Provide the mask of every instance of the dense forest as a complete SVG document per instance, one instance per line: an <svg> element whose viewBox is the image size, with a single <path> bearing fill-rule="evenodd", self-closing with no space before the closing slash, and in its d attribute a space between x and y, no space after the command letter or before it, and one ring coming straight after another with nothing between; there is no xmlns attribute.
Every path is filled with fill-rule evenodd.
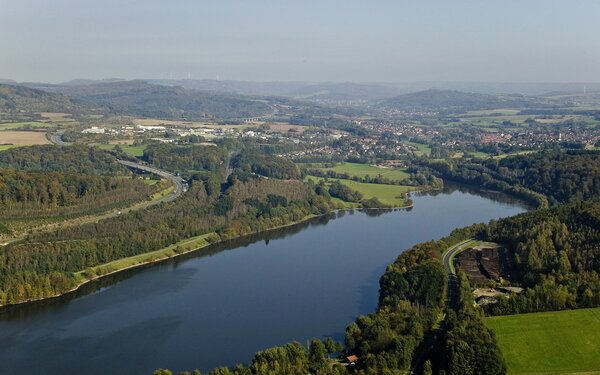
<svg viewBox="0 0 600 375"><path fill-rule="evenodd" d="M482 313L474 308L474 303L471 289L465 274L460 271L457 279L459 296L458 308L454 310L448 310L444 323L445 327L441 350L436 354L440 357L434 363L439 363L439 374L466 374L499 375L506 373L506 366L494 334L484 323Z"/></svg>
<svg viewBox="0 0 600 375"><path fill-rule="evenodd" d="M178 146L163 144L150 144L144 151L142 160L159 168L171 171L190 172L210 171L215 172L219 171L224 173L227 153L225 149L221 147L207 146Z"/></svg>
<svg viewBox="0 0 600 375"><path fill-rule="evenodd" d="M443 178L495 190L506 192L528 200L541 207L577 199L585 200L598 196L600 192L600 153L581 151L556 151L541 152L534 154L509 157L502 159L475 159L468 161L439 161L427 162L428 166L435 170Z"/></svg>
<svg viewBox="0 0 600 375"><path fill-rule="evenodd" d="M155 192L160 185L150 186L140 179L118 176L119 177L69 172L55 172L21 171L0 168L0 218L34 217L71 214L81 212L89 212L95 209L118 203L124 205L138 200L145 199Z"/></svg>
<svg viewBox="0 0 600 375"><path fill-rule="evenodd" d="M576 201L569 204L561 205L551 209L535 211L514 217L491 222L487 229L487 239L505 244L511 264L511 275L515 281L526 288L524 292L509 299L501 299L497 304L486 306L487 311L493 314L505 314L600 306L600 203L596 201L586 202Z"/></svg>
<svg viewBox="0 0 600 375"><path fill-rule="evenodd" d="M232 160L232 166L246 172L253 173L266 177L284 179L298 179L300 176L298 169L294 163L286 159L272 155L267 154L260 152L258 148L250 146L237 154Z"/></svg>
<svg viewBox="0 0 600 375"><path fill-rule="evenodd" d="M68 97L61 94L50 93L35 89L14 85L0 84L0 112L17 112L21 111L34 112L67 112L71 113L76 110L80 107Z"/></svg>
<svg viewBox="0 0 600 375"><path fill-rule="evenodd" d="M23 171L36 171L73 172L85 174L98 174L105 175L124 174L129 173L127 169L118 163L114 156L108 152L94 147L90 147L79 145L65 147L50 145L35 146L14 148L0 152L0 167L11 168Z"/></svg>

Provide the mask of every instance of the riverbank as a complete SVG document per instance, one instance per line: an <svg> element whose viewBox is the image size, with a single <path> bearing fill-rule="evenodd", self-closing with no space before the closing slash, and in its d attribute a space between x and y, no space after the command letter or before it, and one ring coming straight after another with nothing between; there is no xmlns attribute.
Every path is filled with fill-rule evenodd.
<svg viewBox="0 0 600 375"><path fill-rule="evenodd" d="M160 262L201 250L212 245L261 233L266 233L278 229L292 226L300 224L312 219L326 215L317 215L311 214L300 220L261 231L257 231L246 233L242 235L223 239L215 232L212 232L182 240L164 248L130 257L120 259L93 267L74 273L77 281L76 285L72 288L66 291L49 296L39 298L11 304L0 305L0 309L29 304L57 298L70 294L75 292L88 283L128 270ZM348 211L354 209L339 209L330 212L333 213L340 211Z"/></svg>

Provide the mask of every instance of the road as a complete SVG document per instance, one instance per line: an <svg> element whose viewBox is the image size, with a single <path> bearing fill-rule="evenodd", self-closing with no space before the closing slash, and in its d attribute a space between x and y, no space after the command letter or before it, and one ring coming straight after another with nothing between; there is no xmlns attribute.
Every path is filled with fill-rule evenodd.
<svg viewBox="0 0 600 375"><path fill-rule="evenodd" d="M451 248L446 251L443 256L443 263L449 275L455 275L455 270L453 265L453 261L454 257L464 250L460 248L469 242L475 240L471 238L457 244Z"/></svg>
<svg viewBox="0 0 600 375"><path fill-rule="evenodd" d="M448 275L447 301L447 310L451 309L456 310L459 306L459 286L453 262L456 255L465 250L461 247L474 240L471 238L457 244L450 248L443 254L442 261ZM426 359L430 357L433 352L439 351L442 343L441 340L444 336L446 329L446 323L442 321L438 329L434 329L426 335L413 363L410 374L419 374L423 372L423 366Z"/></svg>
<svg viewBox="0 0 600 375"><path fill-rule="evenodd" d="M151 205L155 205L164 202L169 202L174 200L182 194L187 186L182 178L166 171L160 169L145 165L129 161L122 160L118 159L117 161L121 164L125 166L130 168L139 170L157 175L163 178L168 179L173 182L176 188L172 193L158 200L153 201Z"/></svg>
<svg viewBox="0 0 600 375"><path fill-rule="evenodd" d="M162 170L142 164L118 159L117 161L121 164L130 168L141 170L145 172L151 173L170 180L172 181L176 188L172 193L160 199L150 202L142 208L146 208L163 202L169 202L174 200L182 194L187 187L182 178L181 178L166 171ZM71 145L71 143L65 142L63 141L62 137L66 130L62 129L57 131L50 136L50 141L56 145L65 146Z"/></svg>
<svg viewBox="0 0 600 375"><path fill-rule="evenodd" d="M448 275L447 305L448 309L457 309L459 304L459 287L455 269L453 262L456 255L465 250L461 247L474 240L470 238L455 245L451 248L446 251L443 256L443 263Z"/></svg>
<svg viewBox="0 0 600 375"><path fill-rule="evenodd" d="M64 142L62 138L66 130L64 129L61 130L59 130L50 136L50 141L55 144L61 146L67 146L71 144L72 143Z"/></svg>

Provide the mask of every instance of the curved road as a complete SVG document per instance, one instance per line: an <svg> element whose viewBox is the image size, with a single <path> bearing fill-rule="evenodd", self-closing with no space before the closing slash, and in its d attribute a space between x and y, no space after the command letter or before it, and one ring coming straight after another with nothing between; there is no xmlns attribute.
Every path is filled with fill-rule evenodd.
<svg viewBox="0 0 600 375"><path fill-rule="evenodd" d="M454 264L453 264L455 256L465 250L461 247L474 240L471 238L458 243L446 251L443 256L443 263L448 275L447 304L448 309L457 309L459 302L459 287L455 269Z"/></svg>
<svg viewBox="0 0 600 375"><path fill-rule="evenodd" d="M146 207L164 202L169 202L174 200L182 194L187 186L182 178L166 171L149 166L129 161L117 159L118 162L123 165L130 168L139 170L157 175L163 178L168 179L173 182L176 188L172 193L158 200L154 201Z"/></svg>
<svg viewBox="0 0 600 375"><path fill-rule="evenodd" d="M118 162L123 165L130 168L139 170L157 175L163 178L169 179L175 185L176 189L170 194L162 198L143 206L142 208L146 208L163 202L169 202L174 200L182 194L186 190L187 186L183 179L166 171L139 163L117 159ZM50 141L55 144L61 146L66 146L71 145L71 143L63 141L62 137L66 130L62 129L50 135Z"/></svg>
<svg viewBox="0 0 600 375"><path fill-rule="evenodd" d="M465 249L460 248L469 242L475 239L470 238L455 245L451 248L446 251L443 256L443 263L449 275L456 275L455 269L453 265L453 258Z"/></svg>
<svg viewBox="0 0 600 375"><path fill-rule="evenodd" d="M475 239L471 238L459 243L448 249L442 256L442 261L448 275L448 279L447 298L446 302L447 310L451 309L456 310L459 306L459 287L453 262L456 255L465 250L461 247ZM410 373L411 375L423 372L423 366L426 359L430 357L432 352L438 351L442 344L440 340L444 337L444 333L446 329L445 321L442 321L438 329L435 329L426 336L416 358L413 363Z"/></svg>
<svg viewBox="0 0 600 375"><path fill-rule="evenodd" d="M66 130L62 129L57 131L53 134L50 135L50 141L55 144L61 146L67 146L71 144L71 143L63 141L62 137L64 134Z"/></svg>

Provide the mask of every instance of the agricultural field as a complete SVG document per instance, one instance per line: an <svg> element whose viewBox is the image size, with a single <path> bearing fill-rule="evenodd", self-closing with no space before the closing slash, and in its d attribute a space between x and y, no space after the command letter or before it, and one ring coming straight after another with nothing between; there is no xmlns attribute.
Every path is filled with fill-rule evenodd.
<svg viewBox="0 0 600 375"><path fill-rule="evenodd" d="M283 133L290 132L304 133L308 128L308 126L294 125L282 123L278 123L274 124L270 124L269 127L271 131L272 131Z"/></svg>
<svg viewBox="0 0 600 375"><path fill-rule="evenodd" d="M72 118L71 114L66 113L50 112L41 112L41 117L47 121L52 122L65 123L69 123L76 122L76 120Z"/></svg>
<svg viewBox="0 0 600 375"><path fill-rule="evenodd" d="M375 197L376 197L384 204L398 207L406 206L405 197L406 192L415 191L415 187L411 186L393 185L380 184L362 183L350 180L340 179L329 179L330 182L336 180L354 190L361 192L366 200ZM307 177L317 182L323 179L323 178L312 176Z"/></svg>
<svg viewBox="0 0 600 375"><path fill-rule="evenodd" d="M0 145L6 145L21 146L30 145L49 144L50 142L46 137L45 133L41 132L31 131L0 131Z"/></svg>
<svg viewBox="0 0 600 375"><path fill-rule="evenodd" d="M600 308L537 313L492 317L486 318L486 323L495 333L500 347L507 364L509 374L553 374L584 373L600 371L600 314Z"/></svg>
<svg viewBox="0 0 600 375"><path fill-rule="evenodd" d="M391 180L400 181L411 176L403 169L395 168L386 168L378 167L366 164L354 163L341 163L333 167L325 168L318 168L324 171L333 171L337 173L345 173L353 177L354 176L362 178L367 175L372 178L380 175Z"/></svg>

